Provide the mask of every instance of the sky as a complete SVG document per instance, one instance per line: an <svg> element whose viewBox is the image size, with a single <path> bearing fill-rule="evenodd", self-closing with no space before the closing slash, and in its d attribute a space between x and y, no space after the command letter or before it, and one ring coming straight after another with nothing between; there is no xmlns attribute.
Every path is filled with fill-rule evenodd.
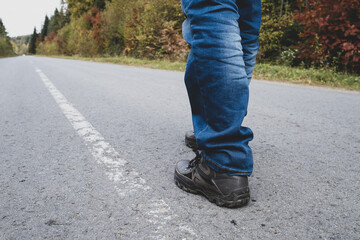
<svg viewBox="0 0 360 240"><path fill-rule="evenodd" d="M36 27L38 33L40 31L45 18L45 15L52 16L56 8L60 9L61 5L61 0L0 0L0 17L2 20L7 32L8 32L8 36L12 37L31 34L33 33L34 27Z"/></svg>

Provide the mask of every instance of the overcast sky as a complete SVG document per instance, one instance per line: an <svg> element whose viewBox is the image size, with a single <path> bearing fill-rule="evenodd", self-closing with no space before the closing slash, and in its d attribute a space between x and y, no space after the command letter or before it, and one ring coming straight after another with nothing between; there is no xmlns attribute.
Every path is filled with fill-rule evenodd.
<svg viewBox="0 0 360 240"><path fill-rule="evenodd" d="M32 34L35 26L38 32L39 32L43 23L46 13L48 17L52 16L56 8L60 9L61 5L61 0L0 0L0 16L10 37Z"/></svg>

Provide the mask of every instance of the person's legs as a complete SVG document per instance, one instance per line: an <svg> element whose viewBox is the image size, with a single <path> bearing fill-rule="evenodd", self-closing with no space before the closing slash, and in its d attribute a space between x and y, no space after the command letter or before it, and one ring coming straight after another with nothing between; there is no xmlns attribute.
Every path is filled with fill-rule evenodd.
<svg viewBox="0 0 360 240"><path fill-rule="evenodd" d="M243 49L243 58L244 60L246 73L249 81L251 80L253 71L256 61L256 56L258 52L259 46L258 41L259 33L261 22L261 0L238 0L237 3L240 17L238 21L240 29L241 42ZM185 145L196 151L198 148L194 134L193 130L186 132L185 137ZM189 20L188 19L184 22L183 29L184 30L183 34L185 38L191 45L192 39L191 29Z"/></svg>
<svg viewBox="0 0 360 240"><path fill-rule="evenodd" d="M248 88L258 47L256 31L250 30L260 25L252 22L259 19L260 0L253 2L249 0L238 1L234 0L182 0L182 6L187 18L183 25L183 36L192 47L188 59L185 80L191 105L195 138L191 138L191 132L186 135L187 145L193 148L198 147L201 152L201 156L195 151L197 156L192 160L182 160L177 163L175 169L175 183L183 190L194 193L200 193L219 206L234 207L242 206L248 203L250 198L250 191L248 185L248 177L251 173L253 168L252 153L248 143L253 137L252 131L248 128L241 126L247 111L249 92ZM244 33L239 32L243 27ZM254 18L250 13L257 15ZM255 38L251 35L256 34Z"/></svg>
<svg viewBox="0 0 360 240"><path fill-rule="evenodd" d="M218 1L214 0L183 0L183 9L186 15L190 28L191 39L185 36L192 47L191 53L189 55L185 80L192 109L195 137L203 158L208 165L215 170L237 175L250 175L253 168L252 153L248 143L253 138L252 131L248 128L241 126L243 120L247 112L248 99L249 95L248 88L249 80L248 69L252 67L244 62L244 57L250 56L248 47L246 56L243 51L239 22L241 9L237 8L241 3L231 0Z"/></svg>

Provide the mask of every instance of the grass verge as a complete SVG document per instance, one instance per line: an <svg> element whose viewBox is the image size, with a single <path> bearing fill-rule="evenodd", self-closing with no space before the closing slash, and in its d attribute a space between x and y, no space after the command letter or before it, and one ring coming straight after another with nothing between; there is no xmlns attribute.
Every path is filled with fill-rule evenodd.
<svg viewBox="0 0 360 240"><path fill-rule="evenodd" d="M254 73L254 78L263 80L278 81L291 83L312 85L319 86L326 86L346 89L360 91L360 76L337 73L331 70L309 69L298 68L283 66L259 63L255 66ZM173 62L165 60L156 60L140 59L129 57L97 57L93 58L77 57L62 57L61 58L108 63L136 66L175 71L185 71L186 66L186 62Z"/></svg>
<svg viewBox="0 0 360 240"><path fill-rule="evenodd" d="M349 89L350 90L360 90L360 76L352 75L341 73L337 73L332 70L318 69L307 69L291 67L275 65L265 64L259 64L256 65L254 72L254 79L260 79L287 82L301 84L326 86Z"/></svg>
<svg viewBox="0 0 360 240"><path fill-rule="evenodd" d="M174 71L185 71L186 66L186 62L173 62L166 60L155 60L141 59L129 57L96 57L90 58L71 56L73 57L61 56L60 58L70 59L77 60L90 61L108 63L118 64L125 65L133 66L144 67L155 69L158 69Z"/></svg>
<svg viewBox="0 0 360 240"><path fill-rule="evenodd" d="M18 55L8 55L4 56L0 55L0 59L2 58L6 58L15 57Z"/></svg>

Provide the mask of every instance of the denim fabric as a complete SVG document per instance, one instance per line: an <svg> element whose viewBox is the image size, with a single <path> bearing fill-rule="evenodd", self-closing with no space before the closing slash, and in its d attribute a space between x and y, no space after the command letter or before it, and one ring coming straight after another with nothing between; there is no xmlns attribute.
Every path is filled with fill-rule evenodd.
<svg viewBox="0 0 360 240"><path fill-rule="evenodd" d="M253 162L252 151L248 144L253 139L253 132L248 128L241 125L247 112L249 93L249 85L255 63L258 50L258 39L261 17L261 5L260 0L182 0L182 8L187 18L183 24L183 34L186 41L190 44L192 48L188 58L185 80L191 106L194 131L198 146L202 152L202 156L212 169L236 175L251 175L253 168Z"/></svg>

